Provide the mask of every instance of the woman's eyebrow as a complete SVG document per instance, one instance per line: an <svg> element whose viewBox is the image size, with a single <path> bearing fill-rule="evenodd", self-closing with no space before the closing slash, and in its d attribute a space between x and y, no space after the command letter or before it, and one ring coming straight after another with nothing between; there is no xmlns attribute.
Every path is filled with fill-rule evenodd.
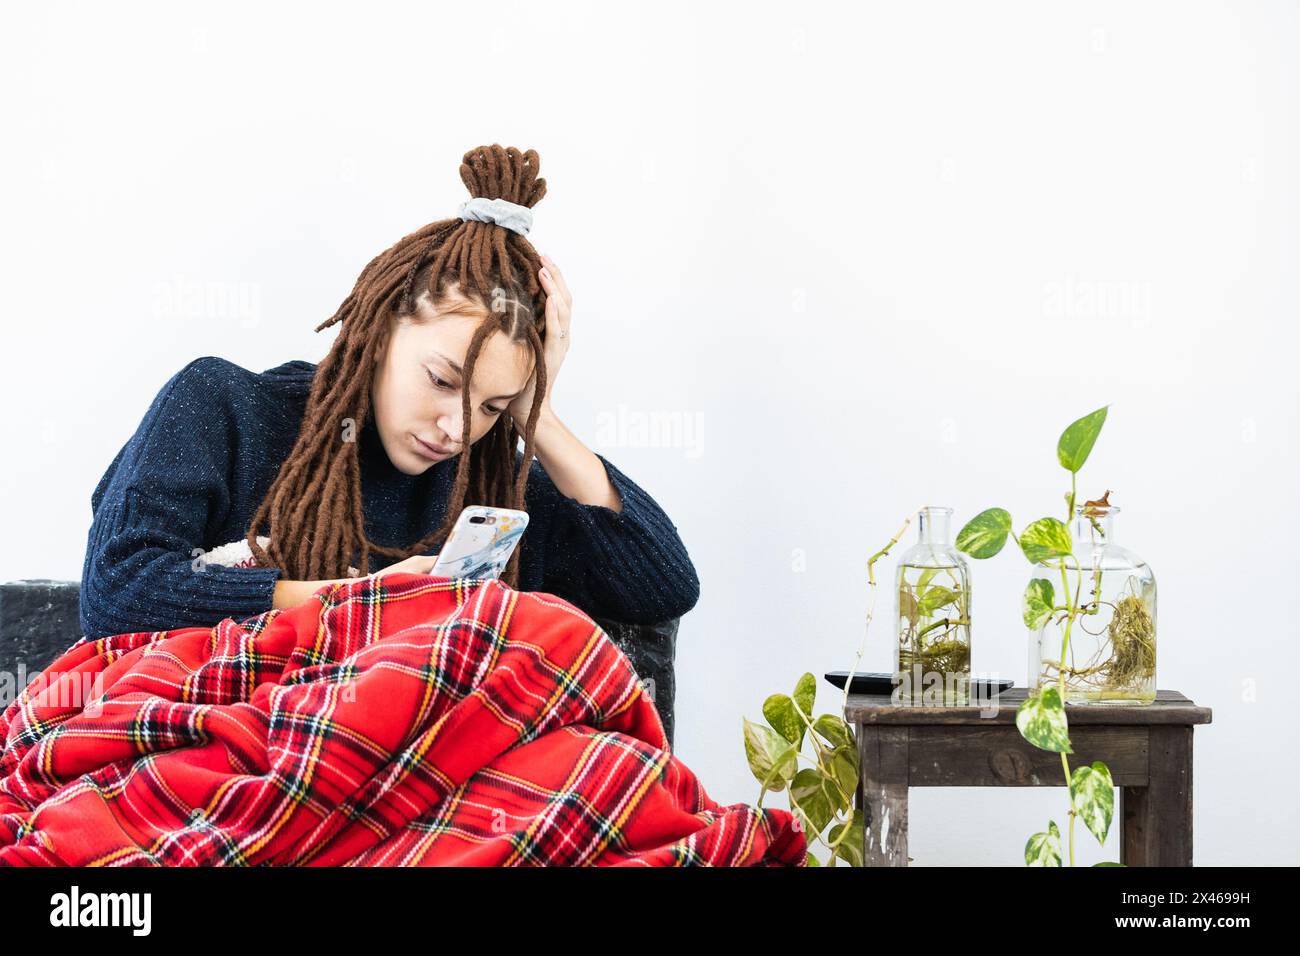
<svg viewBox="0 0 1300 956"><path fill-rule="evenodd" d="M449 357L435 350L431 350L431 354L435 355L444 360L455 372L459 376L463 379L464 375L463 368L457 363ZM523 389L511 395L499 395L487 400L489 401L498 400L511 400L522 394Z"/></svg>

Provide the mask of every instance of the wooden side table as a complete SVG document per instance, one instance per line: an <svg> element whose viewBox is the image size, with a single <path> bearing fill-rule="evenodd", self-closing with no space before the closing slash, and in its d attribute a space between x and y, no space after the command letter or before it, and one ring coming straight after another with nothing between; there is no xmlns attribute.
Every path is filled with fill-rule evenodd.
<svg viewBox="0 0 1300 956"><path fill-rule="evenodd" d="M911 786L1066 786L1059 754L1037 749L1021 737L1014 717L1027 689L1014 687L986 704L984 717L980 706L947 707L894 705L888 695L849 695L844 719L856 727L861 761L861 777L858 801L866 819L865 866L906 866L908 862L908 793ZM1098 760L1105 762L1120 793L1119 809L1111 831L1120 830L1120 861L1129 866L1192 866L1192 805L1193 727L1211 722L1212 712L1173 690L1160 690L1151 705L1066 705L1073 754L1068 755L1071 770Z"/></svg>

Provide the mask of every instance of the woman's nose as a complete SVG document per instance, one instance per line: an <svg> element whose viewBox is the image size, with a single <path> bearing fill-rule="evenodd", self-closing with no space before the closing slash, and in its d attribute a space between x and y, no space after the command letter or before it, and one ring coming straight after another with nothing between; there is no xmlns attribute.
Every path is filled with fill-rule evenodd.
<svg viewBox="0 0 1300 956"><path fill-rule="evenodd" d="M438 421L439 428L443 431L447 441L453 445L462 443L462 416L458 408L455 413L446 413Z"/></svg>

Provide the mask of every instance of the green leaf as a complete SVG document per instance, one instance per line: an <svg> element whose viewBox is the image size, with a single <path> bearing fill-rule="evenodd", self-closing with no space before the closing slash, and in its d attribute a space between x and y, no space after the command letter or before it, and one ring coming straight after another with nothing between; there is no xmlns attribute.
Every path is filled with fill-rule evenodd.
<svg viewBox="0 0 1300 956"><path fill-rule="evenodd" d="M924 570L917 580L914 586L915 591L918 595L923 592L933 578L938 572L938 568L929 568Z"/></svg>
<svg viewBox="0 0 1300 956"><path fill-rule="evenodd" d="M846 860L850 866L863 867L863 851L865 839L865 820L862 810L854 810L851 821L844 823L840 823L830 829L827 835L828 842L834 843L846 825L850 827L851 831L837 847L838 854Z"/></svg>
<svg viewBox="0 0 1300 956"><path fill-rule="evenodd" d="M805 768L797 773L790 787L790 797L804 812L809 822L810 832L819 833L835 818L839 800L838 789L834 781L827 778L817 769Z"/></svg>
<svg viewBox="0 0 1300 956"><path fill-rule="evenodd" d="M1103 861L1092 865L1095 867L1124 867L1125 864L1109 861Z"/></svg>
<svg viewBox="0 0 1300 956"><path fill-rule="evenodd" d="M836 808L837 812L849 809L860 781L860 768L856 746L848 745L836 748L830 756L830 766L842 796Z"/></svg>
<svg viewBox="0 0 1300 956"><path fill-rule="evenodd" d="M834 747L848 746L856 748L856 744L852 731L843 719L833 714L822 714L813 721L813 730Z"/></svg>
<svg viewBox="0 0 1300 956"><path fill-rule="evenodd" d="M1114 803L1113 782L1108 767L1098 760L1090 766L1081 766L1074 771L1070 784L1072 804L1085 824L1097 839L1100 844L1104 844L1113 817Z"/></svg>
<svg viewBox="0 0 1300 956"><path fill-rule="evenodd" d="M821 865L816 857L809 851L806 856L806 861L805 865L808 867L820 867Z"/></svg>
<svg viewBox="0 0 1300 956"><path fill-rule="evenodd" d="M1031 523L1022 533L1019 539L1020 545L1027 559L1035 564L1070 555L1072 551L1072 540L1068 527L1058 519L1046 517Z"/></svg>
<svg viewBox="0 0 1300 956"><path fill-rule="evenodd" d="M917 602L910 588L904 585L900 588L899 597L899 613L900 619L906 618L911 623L915 624L918 614L918 607Z"/></svg>
<svg viewBox="0 0 1300 956"><path fill-rule="evenodd" d="M1067 427L1059 438L1057 451L1060 464L1070 472L1077 473L1086 461L1096 441L1107 415L1108 405L1077 420Z"/></svg>
<svg viewBox="0 0 1300 956"><path fill-rule="evenodd" d="M797 750L783 736L768 728L743 718L745 749L750 769L754 776L770 790L778 792L784 789L788 781L794 777L797 767Z"/></svg>
<svg viewBox="0 0 1300 956"><path fill-rule="evenodd" d="M984 559L994 556L1002 549L1011 530L1011 516L1006 510L999 508L990 508L975 516L961 529L956 539L956 545L959 550L977 559Z"/></svg>
<svg viewBox="0 0 1300 956"><path fill-rule="evenodd" d="M957 592L945 587L937 585L927 590L918 603L918 613L923 616L929 616L940 608L953 603L957 600L958 596Z"/></svg>
<svg viewBox="0 0 1300 956"><path fill-rule="evenodd" d="M1029 582L1023 596L1022 608L1024 624L1031 630L1036 631L1051 617L1054 605L1054 589L1051 580L1036 578Z"/></svg>
<svg viewBox="0 0 1300 956"><path fill-rule="evenodd" d="M1055 686L1048 686L1040 693L1029 697L1017 708L1016 723L1023 737L1034 746L1047 751L1061 753L1073 753L1069 742L1067 721L1059 692Z"/></svg>
<svg viewBox="0 0 1300 956"><path fill-rule="evenodd" d="M1054 821L1049 821L1049 831L1034 834L1027 842L1024 853L1026 864L1030 866L1061 866L1062 862L1059 830Z"/></svg>
<svg viewBox="0 0 1300 956"><path fill-rule="evenodd" d="M804 673L797 682L793 692L793 698L803 713L811 720L815 700L817 683L813 673ZM806 728L801 719L801 729L800 740L802 740L802 729Z"/></svg>
<svg viewBox="0 0 1300 956"><path fill-rule="evenodd" d="M770 726L786 740L796 746L801 743L803 726L794 708L794 703L789 696L782 694L773 694L764 701L762 711Z"/></svg>

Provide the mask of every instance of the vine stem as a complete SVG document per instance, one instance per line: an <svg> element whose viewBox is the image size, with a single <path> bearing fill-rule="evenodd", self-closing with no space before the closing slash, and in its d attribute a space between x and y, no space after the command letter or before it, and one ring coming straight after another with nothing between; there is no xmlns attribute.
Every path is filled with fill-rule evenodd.
<svg viewBox="0 0 1300 956"><path fill-rule="evenodd" d="M1066 693L1064 676L1072 627L1077 611L1076 604L1070 595L1064 557L1059 562L1063 590L1066 595L1069 612L1062 644L1061 661L1058 670L1058 688L1061 699L1063 718L1065 714ZM1061 758L1067 789L1070 794L1069 827L1069 850L1070 866L1075 867L1075 821L1077 816L1073 802L1073 795L1070 791L1071 774L1067 754L1062 751ZM1068 740L1068 718L1067 720L1067 742ZM1074 494L1072 486L1072 499Z"/></svg>
<svg viewBox="0 0 1300 956"><path fill-rule="evenodd" d="M798 758L812 761L822 775L834 781L838 789L838 781L822 761L821 746L813 738L814 756L810 756L802 752L802 747L794 752L797 770ZM831 855L828 859L828 865L833 866L838 853L839 845L847 835L852 823L852 814L844 824L844 829L834 843L829 842L819 833L813 833L813 839L831 851ZM763 800L769 788L768 784L783 764L779 760L763 779L756 806L761 809ZM811 719L800 708L797 701L792 697L791 702L796 712L805 725L805 733L811 735L815 733ZM807 812L801 810L791 788L788 793L791 809L803 811L804 819L808 817ZM836 812L834 819L839 820L839 814Z"/></svg>
<svg viewBox="0 0 1300 956"><path fill-rule="evenodd" d="M909 527L914 514L918 513L920 509L909 515L887 544L870 557L867 562L868 583L871 593L863 635L856 654L845 681L841 713L846 712L853 678L865 652L876 607L878 595L878 586L874 573L874 564L889 553ZM844 825L839 838L833 845L826 842L819 834L815 835L816 840L827 846L832 852L827 864L833 866L837 855L839 845L847 836L852 828L852 814ZM808 732L812 733L811 724L796 702L794 707L809 728ZM792 806L796 805L792 793L790 797ZM817 743L814 739L814 747L818 747ZM818 765L820 770L821 766L819 758Z"/></svg>
<svg viewBox="0 0 1300 956"><path fill-rule="evenodd" d="M947 626L970 625L969 618L963 617L957 620L943 618L928 625L916 635L916 640L918 641L927 634L936 629Z"/></svg>
<svg viewBox="0 0 1300 956"><path fill-rule="evenodd" d="M804 713L792 696L792 705L805 726L805 732L811 737L816 757L816 764L821 774L835 783L836 788L844 792L833 772L833 768L827 768L822 761L822 748L815 737L815 731L810 716ZM838 854L838 848L851 831L853 819L852 807L848 819L842 822L842 829L838 838L831 842L823 838L819 832L815 838L832 852L827 864L833 866ZM790 796L792 807L797 805L791 792ZM838 811L833 819L839 822L840 818ZM851 801L852 795L844 794Z"/></svg>
<svg viewBox="0 0 1300 956"><path fill-rule="evenodd" d="M867 562L868 581L871 594L864 632L855 659L845 682L843 704L841 710L846 711L853 677L865 651L875 611L878 592L878 588L874 573L874 563L888 554L890 550L899 540L909 526L912 518L909 514L900 528L884 547L869 558Z"/></svg>

